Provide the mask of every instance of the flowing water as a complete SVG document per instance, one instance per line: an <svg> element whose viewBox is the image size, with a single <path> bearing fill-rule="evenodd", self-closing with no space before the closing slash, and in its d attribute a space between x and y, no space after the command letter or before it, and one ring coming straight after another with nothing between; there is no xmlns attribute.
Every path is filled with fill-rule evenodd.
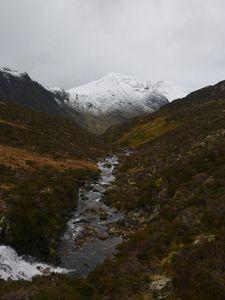
<svg viewBox="0 0 225 300"><path fill-rule="evenodd" d="M124 216L116 210L111 208L104 204L104 193L108 187L112 184L115 179L113 172L118 162L117 156L111 156L98 163L99 168L101 172L99 180L91 184L87 184L84 188L80 189L79 200L77 209L69 221L66 232L62 238L59 251L61 259L61 268L72 269L71 274L74 275L85 276L114 252L117 245L122 242L122 237L110 237L108 234L108 227L110 223L115 223Z"/></svg>

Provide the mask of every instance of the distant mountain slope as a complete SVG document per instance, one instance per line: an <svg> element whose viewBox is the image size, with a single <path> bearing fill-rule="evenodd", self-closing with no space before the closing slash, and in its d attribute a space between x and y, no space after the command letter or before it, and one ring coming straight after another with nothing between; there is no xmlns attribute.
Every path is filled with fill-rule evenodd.
<svg viewBox="0 0 225 300"><path fill-rule="evenodd" d="M168 103L168 98L170 101L188 94L183 88L175 87L162 81L156 82L144 81L139 80L132 76L124 75L117 73L109 73L100 79L81 86L76 87L66 92L67 97L66 102L70 107L75 109L98 120L102 120L96 126L100 125L99 132L101 133L111 125L124 122L134 117L147 113L151 113L158 110L162 106ZM56 89L56 93L58 93L59 89Z"/></svg>
<svg viewBox="0 0 225 300"><path fill-rule="evenodd" d="M47 90L41 85L30 78L27 73L20 73L16 71L13 71L7 68L0 68L0 97L13 101L17 102L17 103L25 106L35 111L43 112L54 115L64 115L68 114L59 106L60 105L56 102L54 94Z"/></svg>
<svg viewBox="0 0 225 300"><path fill-rule="evenodd" d="M187 115L190 122L193 122L190 112L195 109L197 111L201 112L201 108L204 109L205 105L211 104L211 109L213 109L213 103L217 103L219 100L224 101L225 97L225 80L214 85L208 86L193 92L186 96L185 98L176 100L164 106L158 111L153 114L151 114L144 116L140 116L131 120L125 124L119 126L115 125L106 132L106 136L112 140L121 143L129 144L131 146L139 146L146 143L167 133L167 132L180 127L182 122L179 116L183 113Z"/></svg>
<svg viewBox="0 0 225 300"><path fill-rule="evenodd" d="M37 112L43 112L53 116L62 116L74 121L79 125L89 130L89 131L98 132L98 130L95 130L96 124L100 123L104 123L99 117L97 118L91 115L85 114L67 105L67 99L68 95L67 92L61 89L54 90L45 88L41 85L30 78L27 73L22 73L15 71L13 71L8 68L0 68L0 97L14 102L23 106L31 109ZM106 128L108 125L108 119L106 122ZM76 124L73 125L76 127Z"/></svg>
<svg viewBox="0 0 225 300"><path fill-rule="evenodd" d="M160 107L168 103L167 97L172 100L175 97L181 96L186 92L176 87L172 87L162 81L155 83L148 81L141 81L131 76L124 75L115 73L111 73L98 80L68 91L58 88L45 88L41 85L30 78L27 73L21 73L5 68L0 68L0 97L16 102L35 111L44 112L53 115L60 115L73 120L79 125L94 133L101 134L112 125L124 122L131 118L158 110Z"/></svg>
<svg viewBox="0 0 225 300"><path fill-rule="evenodd" d="M158 81L154 83L153 84L153 88L157 90L165 96L167 97L167 98L170 102L179 98L182 98L189 94L189 92L188 90L184 88L179 86L175 86L170 83L163 81Z"/></svg>
<svg viewBox="0 0 225 300"><path fill-rule="evenodd" d="M45 153L54 156L71 158L72 157L78 159L88 157L90 158L94 152L94 146L99 144L100 138L97 142L95 136L79 126L74 122L59 116L51 116L42 113L36 112L11 102L5 100L0 97L0 129L1 127L0 143L9 146L18 147L30 150L40 154Z"/></svg>
<svg viewBox="0 0 225 300"><path fill-rule="evenodd" d="M152 112L168 102L167 98L149 82L141 81L137 80L135 77L114 73L110 73L100 79L79 87L69 90L68 93L70 94L69 105L77 107L83 111L90 111L96 114L103 113L111 114L117 111L122 112L128 116L132 116L147 112Z"/></svg>

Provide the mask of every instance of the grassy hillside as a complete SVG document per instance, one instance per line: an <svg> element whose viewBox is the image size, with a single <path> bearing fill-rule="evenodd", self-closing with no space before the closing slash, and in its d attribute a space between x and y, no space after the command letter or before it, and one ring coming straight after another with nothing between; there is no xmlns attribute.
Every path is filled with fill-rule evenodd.
<svg viewBox="0 0 225 300"><path fill-rule="evenodd" d="M224 211L225 179L225 83L223 82L215 86L198 91L181 100L176 101L165 107L153 115L137 119L123 127L114 127L107 135L107 139L117 143L134 147L132 155L124 158L119 170L117 183L121 188L118 194L112 193L108 197L108 203L126 211L143 211L151 216L156 207L158 212L153 219L149 217L149 224L132 236L130 240L122 246L118 261L107 264L100 269L97 279L98 284L105 286L102 290L116 298L137 295L137 299L148 299L146 291L140 292L140 287L145 288L150 282L165 278L173 278L173 289L167 299L225 299L224 271L225 219ZM104 279L108 274L110 268L110 281Z"/></svg>
<svg viewBox="0 0 225 300"><path fill-rule="evenodd" d="M130 233L129 239L119 246L118 252L114 259L108 260L100 266L85 279L71 279L60 276L52 277L47 279L37 278L30 283L0 283L0 289L3 299L94 299L116 300L123 299L140 300L152 299L183 300L225 300L225 270L224 266L225 256L225 167L225 81L215 85L193 93L184 99L178 100L166 106L154 114L137 118L127 124L116 126L106 133L105 140L114 147L133 147L133 153L129 156L121 155L121 163L117 172L117 188L107 192L107 203L123 210L126 215L125 220L118 225L120 233L127 229Z"/></svg>
<svg viewBox="0 0 225 300"><path fill-rule="evenodd" d="M98 171L95 161L96 157L102 155L104 148L100 140L96 140L95 136L78 127L74 122L67 121L59 117L55 117L33 112L11 102L0 100L0 107L0 192L0 237L2 242L11 244L21 253L29 253L48 260L57 260L56 248L59 235L65 227L66 217L69 211L76 207L79 186L84 180L98 176Z"/></svg>
<svg viewBox="0 0 225 300"><path fill-rule="evenodd" d="M88 133L73 122L60 117L53 117L43 113L37 113L11 102L1 101L0 104L0 124L1 128L0 143L1 144L28 149L37 153L46 153L56 157L72 157L78 159L80 158L95 157L96 151L99 145L94 135Z"/></svg>

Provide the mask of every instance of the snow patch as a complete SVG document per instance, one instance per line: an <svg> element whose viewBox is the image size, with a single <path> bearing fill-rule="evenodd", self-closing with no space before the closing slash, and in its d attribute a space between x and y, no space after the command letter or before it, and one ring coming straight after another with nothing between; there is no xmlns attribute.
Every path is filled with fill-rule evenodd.
<svg viewBox="0 0 225 300"><path fill-rule="evenodd" d="M188 95L189 93L190 92L186 89L178 86L175 86L171 83L163 81L159 81L153 84L155 90L157 90L164 95L165 95L170 102L179 98L182 98Z"/></svg>
<svg viewBox="0 0 225 300"><path fill-rule="evenodd" d="M21 78L22 77L26 76L28 74L25 72L22 73L15 70L11 70L10 68L4 67L0 67L0 72L1 72L6 75L9 75Z"/></svg>

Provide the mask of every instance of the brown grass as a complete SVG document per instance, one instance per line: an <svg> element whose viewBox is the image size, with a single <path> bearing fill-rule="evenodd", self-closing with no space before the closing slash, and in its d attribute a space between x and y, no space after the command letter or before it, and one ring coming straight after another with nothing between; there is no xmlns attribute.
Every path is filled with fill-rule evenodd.
<svg viewBox="0 0 225 300"><path fill-rule="evenodd" d="M15 185L11 183L5 183L7 182L4 183L0 185L0 189L2 189L8 191L9 191L15 187Z"/></svg>
<svg viewBox="0 0 225 300"><path fill-rule="evenodd" d="M38 168L48 167L49 168L53 168L59 171L62 171L68 169L84 169L97 170L97 166L95 163L83 160L63 159L54 160L53 158L47 155L39 155L23 149L2 145L0 145L0 164L8 166L14 169L20 168L30 170L34 170Z"/></svg>
<svg viewBox="0 0 225 300"><path fill-rule="evenodd" d="M14 122L9 121L2 119L0 119L0 124L4 124L17 128L22 129L26 129L28 128L24 125Z"/></svg>

